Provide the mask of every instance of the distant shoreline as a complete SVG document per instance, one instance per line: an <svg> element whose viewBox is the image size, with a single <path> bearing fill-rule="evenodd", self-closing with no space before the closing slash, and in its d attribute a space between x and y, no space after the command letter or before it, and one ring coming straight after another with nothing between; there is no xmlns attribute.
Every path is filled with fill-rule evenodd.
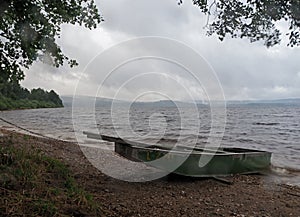
<svg viewBox="0 0 300 217"><path fill-rule="evenodd" d="M11 109L1 110L0 108L0 112L11 111L25 110L29 110L44 109L49 109L53 108L54 109L61 108L65 108L65 106L60 106L56 107L45 107L31 108L17 108Z"/></svg>
<svg viewBox="0 0 300 217"><path fill-rule="evenodd" d="M114 103L120 105L126 105L131 104L129 105L146 106L160 106L164 107L173 106L171 107L178 106L189 106L193 105L204 106L206 107L210 105L210 102L208 101L197 100L193 101L168 100L148 101L142 102L144 101L138 101L132 102L124 100L118 99L106 98L100 97L82 96L82 95L74 97L72 96L66 96L62 95L61 98L63 101L64 105L68 107L72 106L73 100L76 99L76 105L85 105L85 104L98 106L105 105L111 105ZM233 106L254 105L252 106L259 105L300 105L300 98L288 98L284 99L280 99L260 100L228 100L224 102L227 106ZM214 101L212 102L218 103L218 101Z"/></svg>

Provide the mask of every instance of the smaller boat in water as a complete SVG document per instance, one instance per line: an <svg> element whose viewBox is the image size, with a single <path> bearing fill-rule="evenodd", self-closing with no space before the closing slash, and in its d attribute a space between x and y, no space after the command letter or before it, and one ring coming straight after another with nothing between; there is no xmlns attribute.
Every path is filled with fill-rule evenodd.
<svg viewBox="0 0 300 217"><path fill-rule="evenodd" d="M191 147L183 145L177 145L173 147L161 145L151 145L127 140L116 137L106 136L88 132L82 132L89 138L103 140L115 143L115 152L124 157L132 161L143 162L151 166L174 173L185 176L200 177L205 177L226 176L236 174L241 174L258 173L268 169L271 163L271 152L249 149L229 147ZM204 158L205 164L201 165L201 164Z"/></svg>

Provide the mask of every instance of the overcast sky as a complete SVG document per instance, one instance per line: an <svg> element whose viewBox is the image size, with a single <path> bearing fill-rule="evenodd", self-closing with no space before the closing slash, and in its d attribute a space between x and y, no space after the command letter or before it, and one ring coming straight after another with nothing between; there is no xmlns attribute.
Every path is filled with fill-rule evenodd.
<svg viewBox="0 0 300 217"><path fill-rule="evenodd" d="M194 49L207 60L216 73L223 88L226 99L230 100L237 99L268 99L300 97L300 48L290 48L286 46L287 42L285 39L280 45L268 49L260 42L251 44L247 39L227 39L221 42L214 36L208 37L204 28L206 21L206 16L201 13L197 7L192 5L191 0L185 0L183 5L178 6L175 0L158 1L140 0L96 0L98 7L105 20L94 30L89 30L79 26L63 25L61 37L58 41L64 51L69 57L77 59L79 66L73 69L68 68L67 66L57 69L42 63L35 63L26 73L26 78L21 84L28 88L42 87L49 90L53 89L61 95L73 95L78 81L87 65L99 54L105 50L121 42L142 36L156 36L178 40ZM140 93L154 91L172 99L181 100L187 99L185 91L180 89L178 85L184 84L195 98L203 98L203 92L191 78L183 73L176 65L152 60L125 65L113 76L109 82L102 84L100 96L105 97L112 97L116 95L116 91L122 86L122 90L118 97L124 99L136 98ZM106 75L95 71L84 81L85 87L80 89L82 95L94 95L94 90L99 88L100 80ZM128 79L143 73L151 73L134 82L127 84ZM155 96L149 96L146 100L159 99Z"/></svg>

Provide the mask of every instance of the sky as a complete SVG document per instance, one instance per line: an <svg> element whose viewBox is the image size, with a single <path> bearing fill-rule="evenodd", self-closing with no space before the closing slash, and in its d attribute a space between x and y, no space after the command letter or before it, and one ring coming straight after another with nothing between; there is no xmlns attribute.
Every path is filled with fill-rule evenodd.
<svg viewBox="0 0 300 217"><path fill-rule="evenodd" d="M61 95L84 95L131 100L139 100L143 101L165 99L188 100L191 95L194 99L215 98L213 93L207 93L206 80L200 78L201 82L197 82L191 75L180 66L180 55L177 62L168 62L162 59L154 59L148 58L126 63L114 71L108 80L104 80L108 73L106 64L117 64L118 56L127 57L131 52L140 53L150 52L151 47L135 43L135 47L129 47L122 51L118 50L118 55L112 55L112 49L129 40L137 40L141 37L155 36L157 38L170 39L183 44L191 49L190 56L194 51L211 67L224 94L225 99L230 100L271 99L290 98L300 98L300 48L291 48L286 46L287 38L283 39L282 43L271 48L266 48L262 42L251 43L246 39L235 39L227 38L222 42L218 40L216 36L207 36L204 27L208 19L196 6L192 5L192 1L185 0L183 4L179 6L175 0L156 1L140 0L95 0L105 21L100 24L95 30L89 30L79 26L63 25L61 36L58 43L66 55L77 60L80 66L71 69L67 65L59 68L54 68L47 64L38 62L34 63L30 69L25 72L26 78L21 84L29 89L39 87L49 90L53 89ZM154 46L154 53L165 52L162 45L160 49ZM103 60L103 54L111 53L108 59ZM188 54L182 53L182 58L186 58ZM283 24L280 28L284 30Z"/></svg>

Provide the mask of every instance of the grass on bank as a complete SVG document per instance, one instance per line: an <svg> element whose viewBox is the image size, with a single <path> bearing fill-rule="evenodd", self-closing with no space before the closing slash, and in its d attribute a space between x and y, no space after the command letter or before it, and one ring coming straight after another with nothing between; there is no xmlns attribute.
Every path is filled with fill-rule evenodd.
<svg viewBox="0 0 300 217"><path fill-rule="evenodd" d="M93 201L92 195L80 188L76 182L67 166L60 161L46 156L38 150L26 148L19 149L12 146L12 139L8 139L4 143L0 142L0 216L77 216L97 216L101 215L101 211L100 206Z"/></svg>

